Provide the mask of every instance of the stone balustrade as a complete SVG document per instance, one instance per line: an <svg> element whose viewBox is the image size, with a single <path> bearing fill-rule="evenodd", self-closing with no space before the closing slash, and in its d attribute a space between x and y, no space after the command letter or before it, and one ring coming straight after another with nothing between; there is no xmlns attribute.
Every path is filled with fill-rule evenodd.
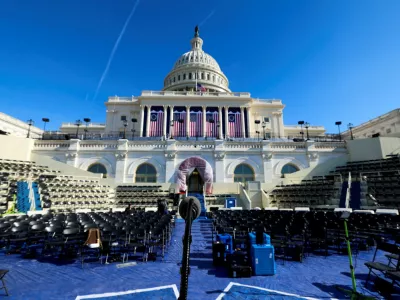
<svg viewBox="0 0 400 300"><path fill-rule="evenodd" d="M167 140L169 141L156 140L142 141L144 140L130 141L121 139L117 141L97 140L67 140L59 141L37 140L34 144L34 151L45 151L58 149L67 150L75 149L79 151L92 151L115 150L140 151L151 151L155 150L164 151L172 148L176 151L211 150L226 151L243 151L260 152L264 151L277 152L281 152L318 151L322 152L341 151L346 151L346 144L338 142L314 142L310 141L306 142L277 142L265 140L263 141L220 141L222 140L207 141L201 140L197 141L191 140L187 141Z"/></svg>

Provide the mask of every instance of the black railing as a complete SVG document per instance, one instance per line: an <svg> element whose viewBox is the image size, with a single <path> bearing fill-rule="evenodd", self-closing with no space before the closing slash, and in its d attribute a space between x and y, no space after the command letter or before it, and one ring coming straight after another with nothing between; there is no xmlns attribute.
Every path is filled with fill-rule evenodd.
<svg viewBox="0 0 400 300"><path fill-rule="evenodd" d="M335 134L329 134L321 136L309 136L308 140L301 135L295 136L283 136L267 134L264 136L257 133L253 133L245 137L236 137L222 136L222 139L226 141L237 142L259 142L263 141L284 142L304 142L308 141L323 142L344 142L344 139L340 140L339 135ZM69 140L73 139L88 140L117 140L123 138L123 132L94 134L93 133L79 134L69 134L58 132L45 132L40 139L44 140ZM205 137L201 136L181 137L160 136L154 137L141 137L131 134L126 134L126 139L132 141L136 140L145 141L155 141L172 140L170 139L181 141L213 141L220 138L216 136L209 136Z"/></svg>

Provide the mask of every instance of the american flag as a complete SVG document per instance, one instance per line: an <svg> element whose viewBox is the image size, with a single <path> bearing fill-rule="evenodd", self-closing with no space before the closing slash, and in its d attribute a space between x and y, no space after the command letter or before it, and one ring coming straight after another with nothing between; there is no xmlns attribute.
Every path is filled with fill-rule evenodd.
<svg viewBox="0 0 400 300"><path fill-rule="evenodd" d="M242 130L241 117L240 112L229 112L228 115L228 119L229 137L242 137Z"/></svg>
<svg viewBox="0 0 400 300"><path fill-rule="evenodd" d="M153 111L152 111L150 115L150 136L162 136L163 134L163 120L164 115L163 111L157 111L159 112Z"/></svg>
<svg viewBox="0 0 400 300"><path fill-rule="evenodd" d="M206 90L205 86L204 88L200 83L197 83L197 89L198 89L203 92L207 91Z"/></svg>
<svg viewBox="0 0 400 300"><path fill-rule="evenodd" d="M217 137L218 135L218 129L217 125L218 119L218 112L207 112L206 115L207 126L206 129L206 136L209 137ZM210 119L215 121L213 123L209 122Z"/></svg>
<svg viewBox="0 0 400 300"><path fill-rule="evenodd" d="M192 137L198 137L202 136L202 112L190 112L190 118L189 131L189 135Z"/></svg>
<svg viewBox="0 0 400 300"><path fill-rule="evenodd" d="M173 116L174 123L173 121L174 127L174 136L179 137L185 137L186 135L186 129L185 131L186 125L186 113L185 111L183 112L174 112L174 118ZM178 122L181 118L183 121L183 123Z"/></svg>

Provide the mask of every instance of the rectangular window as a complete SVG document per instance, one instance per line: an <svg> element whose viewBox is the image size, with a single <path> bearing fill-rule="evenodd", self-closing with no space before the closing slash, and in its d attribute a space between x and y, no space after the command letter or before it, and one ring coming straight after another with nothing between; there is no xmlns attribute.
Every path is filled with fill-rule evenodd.
<svg viewBox="0 0 400 300"><path fill-rule="evenodd" d="M207 80L210 80L210 74L207 74Z"/></svg>
<svg viewBox="0 0 400 300"><path fill-rule="evenodd" d="M126 116L121 116L121 121L126 121Z"/></svg>
<svg viewBox="0 0 400 300"><path fill-rule="evenodd" d="M264 117L264 121L265 123L269 123L270 122L269 117Z"/></svg>
<svg viewBox="0 0 400 300"><path fill-rule="evenodd" d="M386 133L389 133L387 134L391 133L391 129L389 127L387 130L386 128Z"/></svg>
<svg viewBox="0 0 400 300"><path fill-rule="evenodd" d="M180 75L178 75L178 81L180 81Z"/></svg>
<svg viewBox="0 0 400 300"><path fill-rule="evenodd" d="M189 80L193 79L192 78L192 73L189 73Z"/></svg>
<svg viewBox="0 0 400 300"><path fill-rule="evenodd" d="M186 74L183 74L183 80L186 80Z"/></svg>

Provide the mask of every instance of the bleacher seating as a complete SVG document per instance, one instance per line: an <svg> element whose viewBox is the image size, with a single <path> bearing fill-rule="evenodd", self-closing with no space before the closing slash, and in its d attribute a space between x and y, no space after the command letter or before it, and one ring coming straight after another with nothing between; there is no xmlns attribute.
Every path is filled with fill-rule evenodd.
<svg viewBox="0 0 400 300"><path fill-rule="evenodd" d="M138 208L143 209L147 207L157 207L157 201L160 200L167 201L169 204L169 208L171 208L173 204L173 200L169 196L169 190L163 190L162 186L156 185L145 186L141 185L140 186L132 185L120 185L116 187L115 200L115 207L126 207L130 204L134 208Z"/></svg>
<svg viewBox="0 0 400 300"><path fill-rule="evenodd" d="M282 208L307 207L311 207L321 205L330 205L337 206L340 195L340 184L334 176L327 176L325 177L316 177L310 180L304 180L299 184L279 185L269 193L265 191L270 196L270 205Z"/></svg>
<svg viewBox="0 0 400 300"><path fill-rule="evenodd" d="M205 195L205 203L208 210L210 210L210 208L224 208L226 199L232 197L238 198L238 195L226 194L222 194L214 193L216 194Z"/></svg>
<svg viewBox="0 0 400 300"><path fill-rule="evenodd" d="M39 189L44 208L48 208L55 212L73 212L77 209L105 210L109 210L112 206L114 202L113 193L113 189L108 185L101 184L99 180L89 179L74 179L73 176L47 176L45 175L40 177L39 182L40 189Z"/></svg>
<svg viewBox="0 0 400 300"><path fill-rule="evenodd" d="M336 169L330 173L333 174L339 174L346 178L350 172L352 181L360 182L362 188L363 184L366 184L366 191L368 206L378 206L382 208L400 208L400 155L391 155L384 159L363 161L350 162L343 166L336 167Z"/></svg>

